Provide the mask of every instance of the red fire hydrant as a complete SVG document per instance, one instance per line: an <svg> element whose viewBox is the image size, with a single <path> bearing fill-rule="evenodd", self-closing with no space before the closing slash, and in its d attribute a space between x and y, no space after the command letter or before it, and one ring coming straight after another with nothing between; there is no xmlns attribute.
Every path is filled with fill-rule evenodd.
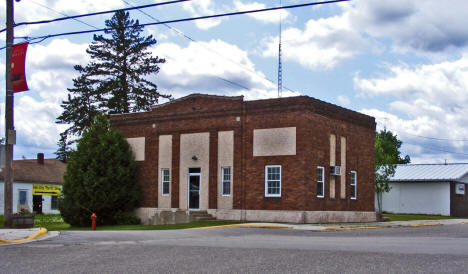
<svg viewBox="0 0 468 274"><path fill-rule="evenodd" d="M93 214L92 212L91 218L92 222L92 229L93 231L96 230L96 221L97 217L94 212Z"/></svg>

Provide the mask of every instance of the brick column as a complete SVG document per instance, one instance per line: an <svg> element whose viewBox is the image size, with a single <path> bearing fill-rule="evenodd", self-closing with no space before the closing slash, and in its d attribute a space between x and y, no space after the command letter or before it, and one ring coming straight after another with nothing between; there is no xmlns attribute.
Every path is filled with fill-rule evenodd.
<svg viewBox="0 0 468 274"><path fill-rule="evenodd" d="M217 183L218 173L217 175L218 167L218 131L211 131L209 141L209 175L209 203L208 208L213 209L217 209L217 196L218 198L217 191Z"/></svg>
<svg viewBox="0 0 468 274"><path fill-rule="evenodd" d="M174 208L179 208L179 184L180 186L179 177L180 154L180 135L178 132L177 134L173 134L172 145L172 165L171 196L171 207Z"/></svg>

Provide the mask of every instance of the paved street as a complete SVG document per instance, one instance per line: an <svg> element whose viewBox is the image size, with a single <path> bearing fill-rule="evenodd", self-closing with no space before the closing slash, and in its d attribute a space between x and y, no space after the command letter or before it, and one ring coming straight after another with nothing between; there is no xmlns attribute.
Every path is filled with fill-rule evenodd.
<svg viewBox="0 0 468 274"><path fill-rule="evenodd" d="M0 263L3 273L69 273L178 272L245 272L249 273L348 272L360 273L379 272L391 273L412 272L436 273L447 272L466 273L468 268L468 225L447 225L445 226L393 228L340 231L304 231L281 229L235 228L161 231L63 232L57 237L27 244L0 246Z"/></svg>

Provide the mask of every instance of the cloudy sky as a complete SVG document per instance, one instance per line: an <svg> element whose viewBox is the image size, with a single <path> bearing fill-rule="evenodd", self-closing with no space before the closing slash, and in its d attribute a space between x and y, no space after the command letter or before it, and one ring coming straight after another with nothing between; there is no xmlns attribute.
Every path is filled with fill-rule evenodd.
<svg viewBox="0 0 468 274"><path fill-rule="evenodd" d="M149 27L145 29L145 35L152 34L159 42L152 50L154 55L165 58L167 62L161 66L161 72L154 78L161 92L173 94L177 98L194 92L222 95L244 95L247 100L277 97L277 62L279 18L283 19L283 96L307 95L376 117L378 129L386 128L396 133L403 142L402 153L410 155L413 163L468 162L468 60L467 1L361 0L349 2L270 12ZM47 157L55 157L59 133L65 128L54 123L61 110L60 104L77 75L72 66L89 62L85 51L92 38L91 33L50 39L29 46L27 60L27 76L30 90L15 95L15 126L17 130L17 144L14 158L32 158L39 152L45 152ZM15 19L17 23L114 9L166 1L138 0L84 0L72 2L68 0L23 0L15 5ZM133 10L130 15L142 23L277 6L280 0L194 0L185 3L146 9L142 12ZM32 37L54 33L102 28L109 14L80 20L15 28L15 35ZM313 2L306 0L282 0L283 5ZM5 22L5 0L0 3L1 22ZM4 49L0 60L1 72L0 79L4 79ZM4 136L4 119L0 118L0 135ZM4 117L4 103L0 115ZM0 38L4 45L4 32ZM4 87L4 80L0 80L0 85ZM4 90L0 99L4 102Z"/></svg>

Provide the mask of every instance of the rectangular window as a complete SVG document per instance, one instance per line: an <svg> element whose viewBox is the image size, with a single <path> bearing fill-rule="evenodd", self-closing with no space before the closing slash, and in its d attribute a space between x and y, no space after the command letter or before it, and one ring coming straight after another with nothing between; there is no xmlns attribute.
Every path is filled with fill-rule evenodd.
<svg viewBox="0 0 468 274"><path fill-rule="evenodd" d="M162 189L162 195L166 196L169 195L170 191L170 170L167 168L163 168L162 170L161 168L162 180L162 185L161 183Z"/></svg>
<svg viewBox="0 0 468 274"><path fill-rule="evenodd" d="M281 166L277 165L273 165L275 166L266 166L265 169L265 196L268 197L281 197Z"/></svg>
<svg viewBox="0 0 468 274"><path fill-rule="evenodd" d="M229 196L231 193L231 168L229 167L223 167L222 170L222 195L225 196Z"/></svg>
<svg viewBox="0 0 468 274"><path fill-rule="evenodd" d="M57 198L59 197L55 196L51 196L51 210L56 210L58 209L57 202Z"/></svg>
<svg viewBox="0 0 468 274"><path fill-rule="evenodd" d="M19 205L23 206L26 205L27 205L27 190L19 190Z"/></svg>
<svg viewBox="0 0 468 274"><path fill-rule="evenodd" d="M322 198L324 197L324 177L325 179L324 172L324 167L318 166L317 169L317 197Z"/></svg>
<svg viewBox="0 0 468 274"><path fill-rule="evenodd" d="M356 199L357 195L357 172L355 171L351 171L350 176L350 198L352 199Z"/></svg>

